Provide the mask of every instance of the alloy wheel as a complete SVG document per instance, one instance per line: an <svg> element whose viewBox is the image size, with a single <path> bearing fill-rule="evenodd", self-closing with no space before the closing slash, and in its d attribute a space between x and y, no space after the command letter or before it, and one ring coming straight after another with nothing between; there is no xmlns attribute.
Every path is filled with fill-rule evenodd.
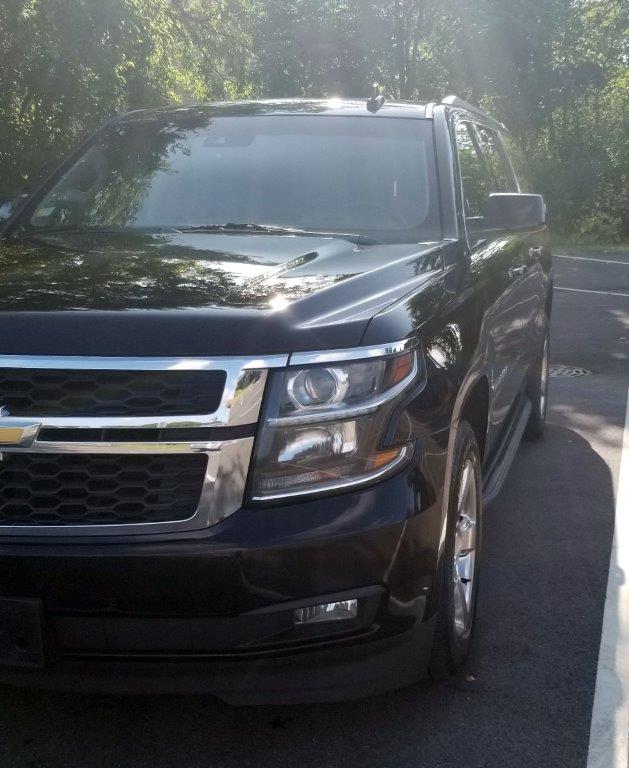
<svg viewBox="0 0 629 768"><path fill-rule="evenodd" d="M548 338L546 337L543 350L540 377L540 398L539 403L540 411L540 415L543 421L545 419L547 398L548 374Z"/></svg>
<svg viewBox="0 0 629 768"><path fill-rule="evenodd" d="M454 628L457 635L463 637L469 633L472 622L472 611L475 582L475 563L477 536L477 496L476 479L472 459L467 459L464 464L459 488L457 510L457 521L454 538L453 596L454 614Z"/></svg>

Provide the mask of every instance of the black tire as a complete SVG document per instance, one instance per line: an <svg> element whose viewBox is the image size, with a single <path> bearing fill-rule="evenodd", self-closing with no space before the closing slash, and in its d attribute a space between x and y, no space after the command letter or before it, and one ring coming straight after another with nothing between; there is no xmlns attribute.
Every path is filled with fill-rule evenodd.
<svg viewBox="0 0 629 768"><path fill-rule="evenodd" d="M482 526L481 463L476 437L470 425L465 421L461 421L458 427L453 459L453 468L450 487L446 538L440 585L438 615L429 667L431 677L437 680L448 679L465 661L469 652L474 628L477 598ZM459 497L466 468L473 474L476 518L475 529L475 550L471 571L472 576L469 609L466 614L469 623L462 628L455 595L457 587L458 562L456 555L458 536L457 532L461 521Z"/></svg>
<svg viewBox="0 0 629 768"><path fill-rule="evenodd" d="M546 420L548 397L548 355L550 339L548 325L547 323L541 347L535 362L530 371L526 389L526 393L531 402L532 408L524 435L525 440L532 441L541 439L544 433Z"/></svg>

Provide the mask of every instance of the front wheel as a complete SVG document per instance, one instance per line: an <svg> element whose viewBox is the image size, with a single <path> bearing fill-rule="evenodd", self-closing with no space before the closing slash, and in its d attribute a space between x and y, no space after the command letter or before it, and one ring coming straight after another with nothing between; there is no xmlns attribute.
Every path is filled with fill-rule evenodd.
<svg viewBox="0 0 629 768"><path fill-rule="evenodd" d="M549 332L547 327L545 333L542 348L531 370L526 392L532 404L532 409L524 435L526 440L537 440L541 438L544 432L546 419L548 395L548 365L549 343Z"/></svg>
<svg viewBox="0 0 629 768"><path fill-rule="evenodd" d="M481 519L482 513L480 456L474 431L466 421L461 421L458 427L454 451L453 467L450 491L446 537L437 622L429 667L433 679L445 679L455 672L464 662L469 652L475 618L481 536Z"/></svg>

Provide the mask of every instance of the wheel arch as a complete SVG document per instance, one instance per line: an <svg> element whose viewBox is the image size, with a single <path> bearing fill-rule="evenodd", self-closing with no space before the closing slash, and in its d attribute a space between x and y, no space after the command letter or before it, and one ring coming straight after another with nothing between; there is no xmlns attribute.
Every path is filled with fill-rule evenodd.
<svg viewBox="0 0 629 768"><path fill-rule="evenodd" d="M488 379L486 375L482 375L477 379L464 399L460 413L459 420L465 419L470 425L475 433L481 458L481 462L484 460L487 441L490 399L490 389Z"/></svg>
<svg viewBox="0 0 629 768"><path fill-rule="evenodd" d="M549 286L548 292L546 297L545 306L545 310L547 318L551 319L553 303L554 287L552 281Z"/></svg>

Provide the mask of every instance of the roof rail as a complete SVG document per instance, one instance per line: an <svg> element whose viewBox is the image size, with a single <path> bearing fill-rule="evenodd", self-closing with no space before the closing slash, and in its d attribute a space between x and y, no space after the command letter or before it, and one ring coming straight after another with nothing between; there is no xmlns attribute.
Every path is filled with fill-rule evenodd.
<svg viewBox="0 0 629 768"><path fill-rule="evenodd" d="M480 108L466 101L455 95L449 95L442 99L442 103L460 108L470 112L479 113L485 115L487 114Z"/></svg>
<svg viewBox="0 0 629 768"><path fill-rule="evenodd" d="M455 95L449 95L442 99L441 103L447 105L463 109L473 114L479 115L503 129L506 130L505 126L481 108L466 101Z"/></svg>

